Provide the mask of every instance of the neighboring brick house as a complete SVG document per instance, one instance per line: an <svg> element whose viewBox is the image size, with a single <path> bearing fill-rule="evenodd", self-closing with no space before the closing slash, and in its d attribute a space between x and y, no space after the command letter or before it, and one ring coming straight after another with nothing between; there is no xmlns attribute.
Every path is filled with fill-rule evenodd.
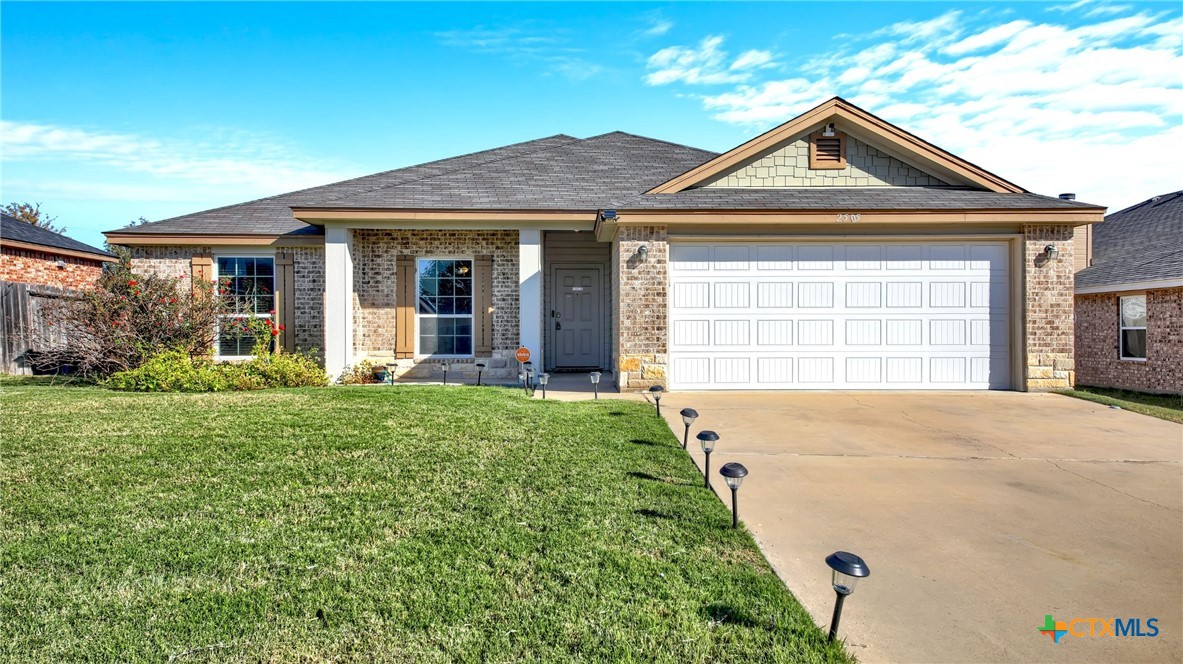
<svg viewBox="0 0 1183 664"><path fill-rule="evenodd" d="M1158 196L1111 215L1093 227L1092 265L1077 273L1075 283L1077 370L1077 384L1158 393L1183 394L1183 190Z"/></svg>
<svg viewBox="0 0 1183 664"><path fill-rule="evenodd" d="M95 283L102 271L102 264L116 260L113 255L105 251L77 241L63 235L19 220L5 213L0 213L0 281L76 289Z"/></svg>
<svg viewBox="0 0 1183 664"><path fill-rule="evenodd" d="M623 390L660 384L672 389L1043 389L1069 386L1073 368L1073 273L1075 230L1102 220L1103 207L1033 194L836 97L723 155L619 132L582 139L559 135L106 233L110 242L131 247L135 268L202 279L232 279L240 287L262 286L278 294L260 305L259 315L275 315L288 327L287 348L319 348L330 376L363 359L396 363L402 376L437 376L445 360L470 373L482 361L496 378L516 376L515 348L528 347L538 368L550 371L608 370ZM222 357L239 357L243 348L220 343Z"/></svg>

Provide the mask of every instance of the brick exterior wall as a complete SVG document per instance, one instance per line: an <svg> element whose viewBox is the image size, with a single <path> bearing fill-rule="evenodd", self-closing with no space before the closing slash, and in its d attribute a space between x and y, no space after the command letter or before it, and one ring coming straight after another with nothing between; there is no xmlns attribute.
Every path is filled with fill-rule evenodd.
<svg viewBox="0 0 1183 664"><path fill-rule="evenodd" d="M1023 227L1024 247L1025 291L1024 295L1026 355L1024 380L1026 389L1034 391L1067 388L1074 384L1074 332L1073 325L1074 257L1073 227L1061 225L1028 225ZM1059 257L1055 260L1045 260L1044 249L1049 244L1058 247Z"/></svg>
<svg viewBox="0 0 1183 664"><path fill-rule="evenodd" d="M9 247L3 247L0 251L0 281L50 286L75 290L81 289L94 284L102 273L102 261L59 255ZM65 267L57 267L58 260L64 261Z"/></svg>
<svg viewBox="0 0 1183 664"><path fill-rule="evenodd" d="M291 325L285 325L288 329L287 333L294 334L297 351L321 351L324 346L324 251L322 247L300 247L282 249L293 254L295 283L295 319ZM154 274L167 277L181 276L186 286L190 285L192 273L191 260L196 255L211 255L215 253L210 246L137 246L131 248L133 271L143 274Z"/></svg>
<svg viewBox="0 0 1183 664"><path fill-rule="evenodd" d="M516 378L516 362L509 361L518 346L519 336L518 231L372 230L354 230L353 245L354 275L354 353L357 358L398 365L400 377L441 377L442 361L395 360L397 289L395 262L396 256L429 257L471 257L491 254L493 275L493 357L451 362L466 376L476 377L475 363L482 360L489 366L484 376L494 378Z"/></svg>
<svg viewBox="0 0 1183 664"><path fill-rule="evenodd" d="M1075 298L1076 313L1075 332L1077 383L1081 385L1124 389L1145 392L1183 394L1183 287L1147 291L1147 357L1145 361L1121 360L1119 344L1119 296L1113 293L1080 295Z"/></svg>
<svg viewBox="0 0 1183 664"><path fill-rule="evenodd" d="M616 375L617 386L622 390L644 389L654 385L666 385L667 365L668 236L666 226L625 226L620 228L612 250L613 289ZM648 257L642 261L636 254L641 245L648 247Z"/></svg>
<svg viewBox="0 0 1183 664"><path fill-rule="evenodd" d="M846 139L847 168L814 170L809 168L809 139L803 138L787 145L740 169L706 185L708 187L792 187L907 186L940 186L946 183L848 135Z"/></svg>

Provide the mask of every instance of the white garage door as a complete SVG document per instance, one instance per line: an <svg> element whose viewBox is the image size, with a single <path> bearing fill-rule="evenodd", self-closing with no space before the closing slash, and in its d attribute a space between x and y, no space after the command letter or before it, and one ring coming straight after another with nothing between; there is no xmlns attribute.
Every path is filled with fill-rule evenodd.
<svg viewBox="0 0 1183 664"><path fill-rule="evenodd" d="M672 389L1010 389L1008 244L1001 242L869 243L865 242L737 243L705 243L671 242L670 285L670 384Z"/></svg>

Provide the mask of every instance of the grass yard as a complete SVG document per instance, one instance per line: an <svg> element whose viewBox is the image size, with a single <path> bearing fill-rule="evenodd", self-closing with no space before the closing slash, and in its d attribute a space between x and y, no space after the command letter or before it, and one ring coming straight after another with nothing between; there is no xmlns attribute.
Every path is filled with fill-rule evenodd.
<svg viewBox="0 0 1183 664"><path fill-rule="evenodd" d="M24 381L1 383L0 657L6 661L124 660L631 661L848 661L840 647L831 645L773 573L746 531L731 531L729 510L700 486L701 477L666 426L644 404L609 400L575 403L528 400L515 391L497 388L367 387L186 395L115 393L92 387L54 387Z"/></svg>
<svg viewBox="0 0 1183 664"><path fill-rule="evenodd" d="M1177 423L1183 423L1183 396L1152 394L1115 389L1088 387L1079 387L1073 390L1063 390L1058 393L1106 405L1116 405L1130 411Z"/></svg>

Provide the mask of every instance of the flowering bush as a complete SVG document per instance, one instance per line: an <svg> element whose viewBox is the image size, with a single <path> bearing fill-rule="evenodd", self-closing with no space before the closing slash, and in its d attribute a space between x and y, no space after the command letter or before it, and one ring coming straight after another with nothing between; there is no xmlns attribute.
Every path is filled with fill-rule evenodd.
<svg viewBox="0 0 1183 664"><path fill-rule="evenodd" d="M208 354L215 339L219 316L227 312L228 303L212 295L212 284L191 284L185 278L134 274L128 262L120 262L106 270L95 285L80 292L63 297L48 307L46 313L51 339L66 339L65 344L51 340L33 344L41 350L33 361L38 367L50 370L69 364L77 374L102 376L137 367L162 350L171 349L193 356Z"/></svg>
<svg viewBox="0 0 1183 664"><path fill-rule="evenodd" d="M351 385L358 384L374 384L380 382L375 374L375 370L381 365L374 365L370 360L363 360L357 364L347 367L338 379L341 384Z"/></svg>

